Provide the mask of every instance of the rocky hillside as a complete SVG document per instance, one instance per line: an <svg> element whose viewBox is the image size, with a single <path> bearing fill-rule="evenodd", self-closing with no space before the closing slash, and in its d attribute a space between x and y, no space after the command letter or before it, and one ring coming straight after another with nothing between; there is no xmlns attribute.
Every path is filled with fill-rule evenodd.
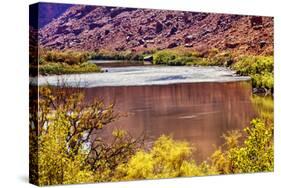
<svg viewBox="0 0 281 188"><path fill-rule="evenodd" d="M52 21L52 20L57 18L69 8L73 5L69 4L65 4L53 3L38 3L30 6L30 12L31 16L30 25L34 28L41 28L43 27ZM36 18L38 15L38 23Z"/></svg>
<svg viewBox="0 0 281 188"><path fill-rule="evenodd" d="M241 53L252 54L273 54L273 18L269 17L262 17L220 14L202 13L145 9L87 6L74 5L70 7L59 17L40 29L39 34L40 47L55 49L69 49L99 51L97 50L121 51L127 50L136 52L157 49L173 48L181 46L187 49L203 50L216 48L220 50L230 50Z"/></svg>

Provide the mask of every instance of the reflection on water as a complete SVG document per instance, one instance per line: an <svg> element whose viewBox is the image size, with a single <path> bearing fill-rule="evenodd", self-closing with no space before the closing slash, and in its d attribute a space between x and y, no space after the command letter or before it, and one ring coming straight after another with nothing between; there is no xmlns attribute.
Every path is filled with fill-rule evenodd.
<svg viewBox="0 0 281 188"><path fill-rule="evenodd" d="M223 143L222 134L230 130L237 129L241 129L248 125L250 120L256 115L251 102L251 86L249 82L228 82L224 83L192 83L163 85L141 86L96 87L79 89L85 93L86 101L94 100L92 98L98 98L103 99L106 104L115 102L117 111L129 115L120 119L107 128L103 133L104 137L109 138L113 129L118 128L126 130L133 136L138 136L142 133L146 134L147 138L146 142L149 144L163 134L168 135L172 135L174 139L188 141L194 144L197 148L196 159L198 161L205 159L214 151L214 145L220 145Z"/></svg>
<svg viewBox="0 0 281 188"><path fill-rule="evenodd" d="M254 95L252 98L252 102L255 109L255 110L260 118L263 118L269 121L273 122L274 116L274 105L273 96L262 96Z"/></svg>

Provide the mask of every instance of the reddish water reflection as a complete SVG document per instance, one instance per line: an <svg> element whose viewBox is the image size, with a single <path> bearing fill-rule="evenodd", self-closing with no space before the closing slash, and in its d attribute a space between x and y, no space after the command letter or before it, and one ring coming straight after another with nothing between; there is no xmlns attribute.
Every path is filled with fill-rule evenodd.
<svg viewBox="0 0 281 188"><path fill-rule="evenodd" d="M109 87L87 88L82 89L86 97L87 102L97 97L103 99L105 103L115 102L117 111L124 113L128 113L128 117L121 118L104 131L103 135L108 138L114 128L126 129L131 135L138 136L142 133L146 134L147 138L146 142L150 143L161 135L172 135L174 139L188 141L194 144L198 150L195 155L197 162L207 158L214 150L214 145L220 146L223 143L222 134L230 130L239 129L244 128L255 115L251 102L250 97L252 93L250 83L246 82L230 82L226 83L195 83L152 86Z"/></svg>

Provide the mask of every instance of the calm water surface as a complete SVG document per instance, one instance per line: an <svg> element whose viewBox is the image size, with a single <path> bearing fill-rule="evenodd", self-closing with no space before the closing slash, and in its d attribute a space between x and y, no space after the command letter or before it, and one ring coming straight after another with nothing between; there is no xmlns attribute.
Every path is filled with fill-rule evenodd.
<svg viewBox="0 0 281 188"><path fill-rule="evenodd" d="M127 117L122 117L103 130L102 134L104 138L110 139L111 133L115 128L127 130L132 135L138 138L143 132L146 136L146 143L149 145L161 135L170 135L177 140L184 140L193 143L197 150L194 157L198 161L205 159L215 150L214 146L220 146L223 142L222 135L228 131L238 129L240 130L249 124L250 120L255 116L255 111L251 102L252 88L248 77L236 77L233 72L225 68L215 67L180 67L146 66L130 66L128 67L106 67L107 73L39 77L39 84L42 85L48 83L55 86L60 84L59 79L63 80L68 86L75 87L84 93L86 102L89 102L96 98L102 99L106 104L115 103L115 109L122 114L127 114Z"/></svg>
<svg viewBox="0 0 281 188"><path fill-rule="evenodd" d="M177 84L153 86L131 86L86 88L82 89L86 97L86 101L90 101L94 98L101 98L106 104L115 103L116 110L121 113L128 115L114 122L103 133L104 137L109 139L112 131L117 128L126 130L132 135L136 137L143 133L146 135L146 142L149 144L163 134L173 136L174 139L188 141L194 144L197 148L196 157L198 161L205 159L214 151L214 147L223 144L222 134L230 130L243 129L255 115L255 113L250 99L251 93L251 85L246 82L231 82L227 83L195 83Z"/></svg>

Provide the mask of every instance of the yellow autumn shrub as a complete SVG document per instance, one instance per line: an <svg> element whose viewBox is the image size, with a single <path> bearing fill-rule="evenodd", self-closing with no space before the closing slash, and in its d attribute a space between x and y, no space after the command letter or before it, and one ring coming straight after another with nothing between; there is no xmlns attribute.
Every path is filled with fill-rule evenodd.
<svg viewBox="0 0 281 188"><path fill-rule="evenodd" d="M169 178L185 176L197 176L211 174L216 173L206 168L206 164L201 165L197 165L195 161L192 158L192 154L194 149L188 142L178 141L174 140L170 137L162 135L158 140L156 140L151 150L147 151L142 150L138 152L130 159L128 163L119 165L116 170L115 177L118 180L146 179Z"/></svg>

